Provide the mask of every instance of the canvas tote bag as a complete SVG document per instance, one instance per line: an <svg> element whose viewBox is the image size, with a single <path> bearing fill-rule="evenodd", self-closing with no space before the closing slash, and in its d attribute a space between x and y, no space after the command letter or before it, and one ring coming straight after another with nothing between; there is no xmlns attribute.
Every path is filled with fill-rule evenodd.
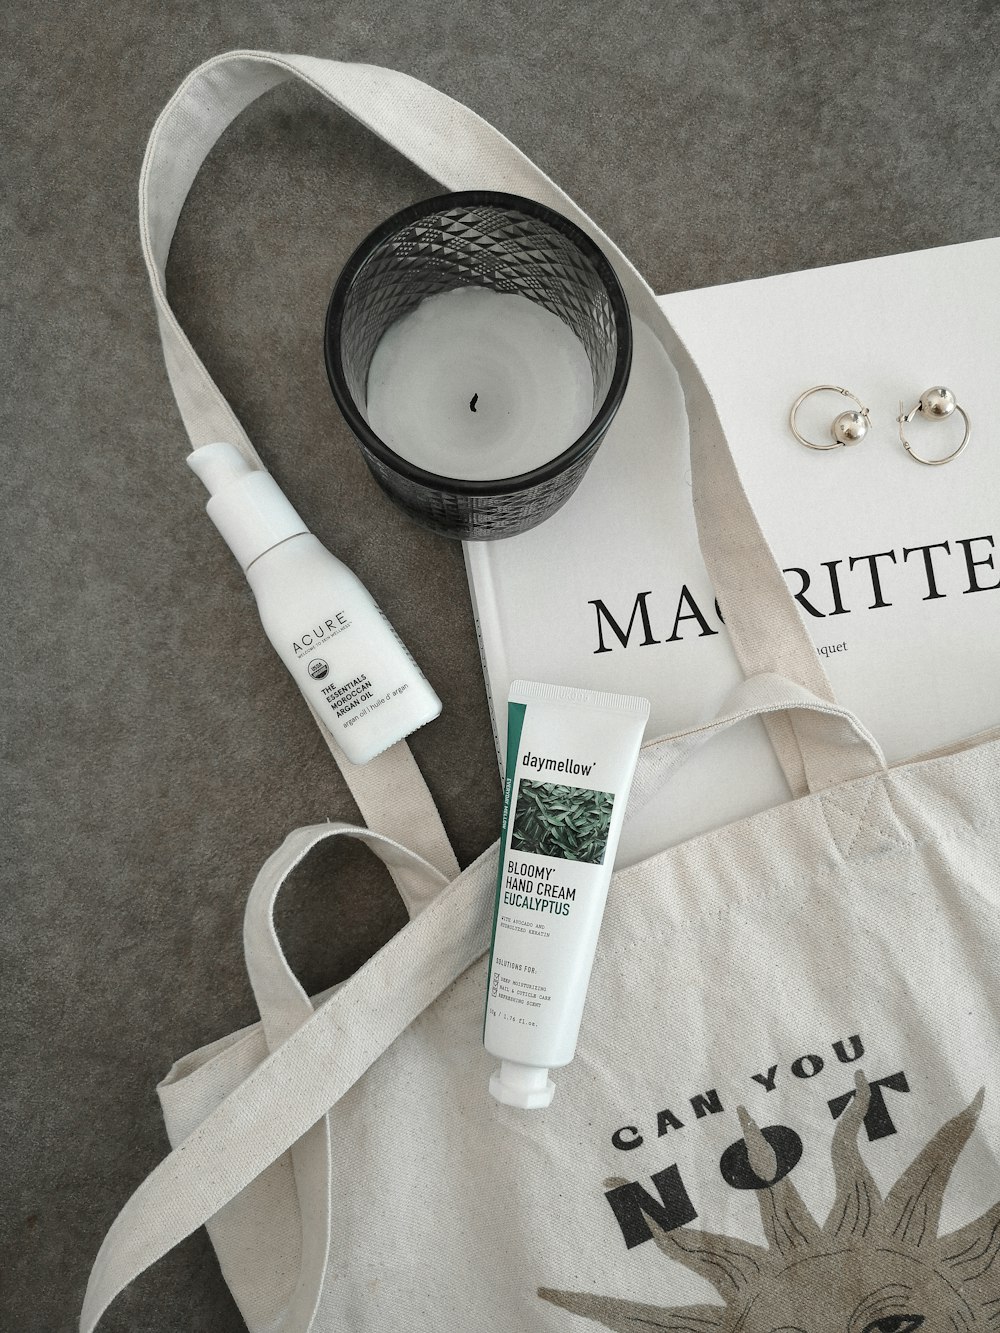
<svg viewBox="0 0 1000 1333"><path fill-rule="evenodd" d="M737 1333L969 1333L1000 1328L1000 1004L997 733L888 769L871 735L836 702L742 489L706 386L639 276L582 212L504 138L464 107L397 72L303 57L236 51L196 69L162 113L148 146L140 193L143 234L170 377L193 446L224 438L257 456L174 320L162 276L175 223L195 173L224 127L258 95L291 76L315 87L451 189L491 188L529 195L565 212L594 236L617 265L635 317L656 332L685 385L700 542L747 679L713 722L643 746L632 801L639 804L673 775L693 746L753 716L765 717L795 800L675 847L615 874L576 1057L559 1075L551 1108L529 1113L495 1104L485 1090L493 1063L480 1044L496 847L459 874L442 827L405 744L364 769L345 769L370 827L328 823L295 831L261 870L246 907L245 954L262 1021L178 1062L159 1090L173 1151L135 1192L110 1230L93 1268L80 1325L89 1333L118 1292L181 1239L205 1223L246 1324L257 1333L410 1330L568 1333L585 1328ZM408 926L344 984L311 1002L291 974L273 930L273 901L292 868L322 839L359 838L388 866L412 915Z"/></svg>

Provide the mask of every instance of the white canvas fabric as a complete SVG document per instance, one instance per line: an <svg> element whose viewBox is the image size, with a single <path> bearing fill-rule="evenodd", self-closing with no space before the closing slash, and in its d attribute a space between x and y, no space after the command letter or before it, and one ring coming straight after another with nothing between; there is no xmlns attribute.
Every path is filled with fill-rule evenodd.
<svg viewBox="0 0 1000 1333"><path fill-rule="evenodd" d="M618 871L612 885L575 1062L554 1074L558 1093L548 1111L523 1112L491 1101L481 1033L497 848L460 873L406 746L349 777L371 828L327 824L295 831L261 870L248 902L244 943L262 1022L179 1061L159 1089L173 1151L127 1202L96 1259L80 1324L89 1333L119 1290L203 1223L249 1328L287 1333L381 1330L656 1330L767 1333L967 1333L1000 1327L1000 888L1000 731L890 769L867 730L836 703L741 487L706 387L641 279L593 224L506 140L466 109L398 72L242 51L213 60L189 77L156 124L143 169L140 210L169 372L193 444L225 437L257 457L170 314L162 271L182 201L212 142L252 99L286 77L302 77L451 188L496 188L529 195L558 208L592 232L618 267L633 311L664 344L685 385L699 538L747 679L716 720L643 747L632 798L635 807L673 777L692 747L754 716L764 717L796 799ZM320 839L359 837L388 865L412 913L408 926L340 988L310 1001L291 974L273 931L273 900L290 871Z"/></svg>

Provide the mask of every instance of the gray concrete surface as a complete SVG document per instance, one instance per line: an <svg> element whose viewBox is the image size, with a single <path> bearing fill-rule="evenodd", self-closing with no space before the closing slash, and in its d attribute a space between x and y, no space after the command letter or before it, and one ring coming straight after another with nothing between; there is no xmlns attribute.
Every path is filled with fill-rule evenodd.
<svg viewBox="0 0 1000 1333"><path fill-rule="evenodd" d="M239 941L243 901L258 866L294 825L353 812L347 792L292 684L256 625L246 584L203 513L201 487L182 465L186 444L165 375L137 242L135 192L144 141L158 111L187 71L214 52L245 45L399 66L467 102L523 147L619 240L659 290L674 290L993 235L997 226L998 12L996 4L774 0L766 6L683 0L532 4L527 0L207 5L202 0L64 5L16 0L3 12L5 109L3 419L5 847L0 1048L0 1328L20 1333L73 1329L91 1261L119 1206L166 1150L153 1086L175 1057L254 1018ZM331 282L356 242L388 213L437 188L388 149L306 92L286 86L252 106L214 151L182 219L169 270L175 309L266 460L326 543L350 562L381 601L444 698L444 717L413 740L463 863L494 839L499 790L460 550L409 526L375 490L332 403L322 366L320 330ZM281 932L304 984L314 991L349 973L404 921L388 879L360 853L338 853L306 864L280 912ZM103 1327L147 1333L243 1327L201 1231L119 1300ZM865 311L845 312L845 338ZM929 313L948 293L927 291Z"/></svg>

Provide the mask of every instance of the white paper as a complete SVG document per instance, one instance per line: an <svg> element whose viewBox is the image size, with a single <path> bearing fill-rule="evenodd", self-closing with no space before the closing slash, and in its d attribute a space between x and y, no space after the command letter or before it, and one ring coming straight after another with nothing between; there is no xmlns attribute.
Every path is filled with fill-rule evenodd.
<svg viewBox="0 0 1000 1333"><path fill-rule="evenodd" d="M835 649L823 661L838 698L871 728L892 763L1000 724L1000 564L1000 456L996 368L1000 363L1000 240L989 240L673 295L661 302L710 386L750 498L781 566L806 568L814 582L806 593L818 610L835 610L826 562L841 561L836 568L845 613L805 618L818 648ZM651 333L637 325L632 380L617 418L578 491L558 514L530 533L504 541L466 545L466 559L501 747L507 692L515 677L646 695L652 702L648 738L712 716L741 675L724 632L704 636L697 618L678 622L679 641L669 642L683 586L711 628L719 627L691 513L687 428L679 382ZM625 860L787 799L787 787L759 724L712 742L622 836ZM963 456L943 467L921 467L901 448L895 419L902 398L907 411L929 386L949 385L972 420L973 436ZM846 386L871 409L872 430L858 446L815 453L796 442L787 425L790 405L803 390L820 382ZM625 630L637 595L643 592L655 643L645 645L638 615L626 649L605 631L606 654L598 648L596 599L602 599ZM929 455L949 452L961 438L961 422L914 423L912 437ZM823 428L849 401L827 394L808 403L802 422ZM868 556L892 551L876 561L886 605L876 607ZM938 594L932 598L922 546L945 542L949 548L930 552Z"/></svg>

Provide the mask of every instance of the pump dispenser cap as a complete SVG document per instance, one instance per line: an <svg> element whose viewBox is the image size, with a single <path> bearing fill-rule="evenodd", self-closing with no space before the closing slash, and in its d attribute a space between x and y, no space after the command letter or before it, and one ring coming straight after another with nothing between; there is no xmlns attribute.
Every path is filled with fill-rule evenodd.
<svg viewBox="0 0 1000 1333"><path fill-rule="evenodd" d="M535 1066L504 1060L497 1071L491 1076L489 1090L492 1096L501 1103L524 1109L542 1109L548 1107L553 1099L555 1088L549 1076L548 1068Z"/></svg>
<svg viewBox="0 0 1000 1333"><path fill-rule="evenodd" d="M232 443L218 442L201 446L188 456L187 462L209 491L208 514L236 557L244 571L257 559L273 547L291 537L307 533L308 529L269 473L253 466Z"/></svg>

